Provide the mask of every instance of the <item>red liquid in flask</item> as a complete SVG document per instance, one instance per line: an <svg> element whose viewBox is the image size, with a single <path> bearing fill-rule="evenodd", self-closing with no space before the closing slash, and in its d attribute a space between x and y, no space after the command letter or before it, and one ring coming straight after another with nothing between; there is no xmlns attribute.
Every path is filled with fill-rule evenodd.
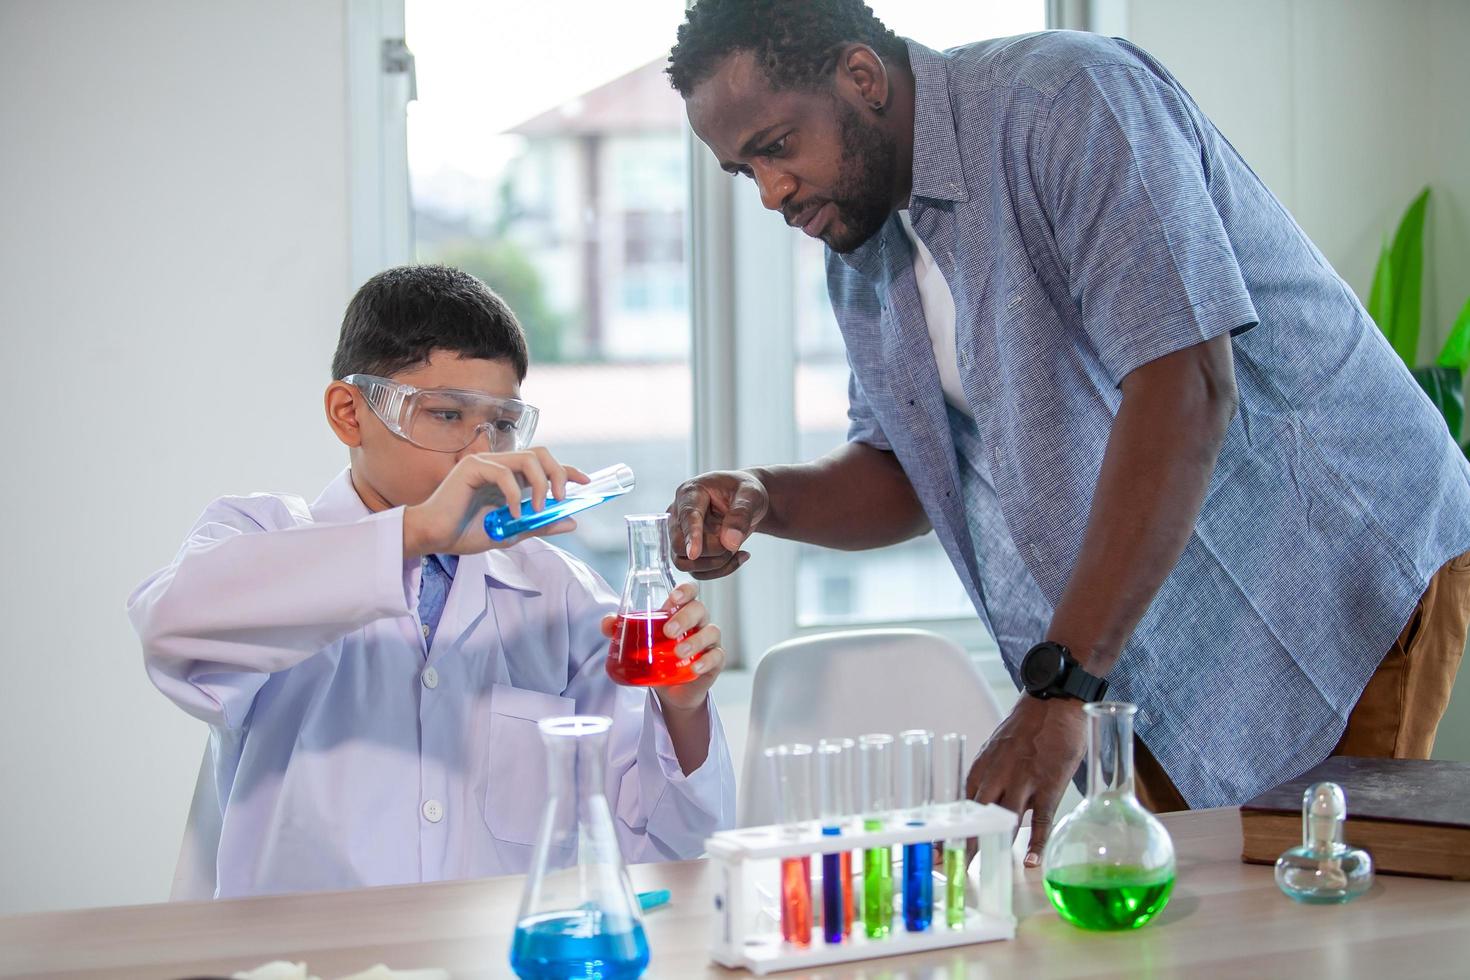
<svg viewBox="0 0 1470 980"><path fill-rule="evenodd" d="M680 639L667 637L663 629L673 614L667 610L617 616L606 666L607 673L615 683L632 686L665 686L681 684L694 680L697 676L694 670L695 660L684 666L679 665L680 657L673 651Z"/></svg>

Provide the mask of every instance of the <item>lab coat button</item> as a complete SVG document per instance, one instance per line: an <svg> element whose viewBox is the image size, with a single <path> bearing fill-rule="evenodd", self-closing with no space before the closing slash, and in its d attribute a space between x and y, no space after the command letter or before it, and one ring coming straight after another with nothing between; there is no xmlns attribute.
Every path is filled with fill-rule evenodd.
<svg viewBox="0 0 1470 980"><path fill-rule="evenodd" d="M443 809L442 805L439 801L431 799L427 801L423 804L422 811L425 818L432 823L437 823L441 821L443 816Z"/></svg>
<svg viewBox="0 0 1470 980"><path fill-rule="evenodd" d="M421 679L424 686L431 690L437 688L439 680L437 670L432 667L428 667L422 672Z"/></svg>

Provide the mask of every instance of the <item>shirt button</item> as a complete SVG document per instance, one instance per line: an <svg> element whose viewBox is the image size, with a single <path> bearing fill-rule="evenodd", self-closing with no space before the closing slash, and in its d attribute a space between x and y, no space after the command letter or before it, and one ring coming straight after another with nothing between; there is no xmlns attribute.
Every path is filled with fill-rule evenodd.
<svg viewBox="0 0 1470 980"><path fill-rule="evenodd" d="M431 690L437 688L439 681L437 670L432 667L428 667L422 672L421 679L424 686Z"/></svg>
<svg viewBox="0 0 1470 980"><path fill-rule="evenodd" d="M441 821L443 816L443 808L441 802L431 799L423 803L422 810L424 818L432 823L437 823Z"/></svg>
<svg viewBox="0 0 1470 980"><path fill-rule="evenodd" d="M427 624L423 624L421 628L422 630L422 634L426 640L430 636L430 628Z"/></svg>

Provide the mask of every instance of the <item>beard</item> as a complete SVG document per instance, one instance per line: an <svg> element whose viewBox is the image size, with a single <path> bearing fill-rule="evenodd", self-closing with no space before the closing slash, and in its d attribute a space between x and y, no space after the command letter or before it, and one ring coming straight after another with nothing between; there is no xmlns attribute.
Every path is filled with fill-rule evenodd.
<svg viewBox="0 0 1470 980"><path fill-rule="evenodd" d="M872 238L884 224L892 211L891 196L895 185L898 153L894 140L886 136L879 127L869 124L850 104L837 100L842 154L838 178L831 200L836 209L841 228L834 225L821 237L834 252L850 253Z"/></svg>

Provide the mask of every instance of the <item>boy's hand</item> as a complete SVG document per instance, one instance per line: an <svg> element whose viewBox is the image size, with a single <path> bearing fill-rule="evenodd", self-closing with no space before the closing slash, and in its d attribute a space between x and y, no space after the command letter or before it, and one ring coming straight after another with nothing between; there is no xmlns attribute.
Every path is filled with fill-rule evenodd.
<svg viewBox="0 0 1470 980"><path fill-rule="evenodd" d="M461 459L427 501L404 508L404 557L409 560L429 554L474 554L511 545L524 538L560 534L575 529L575 521L568 519L505 541L494 541L483 528L485 514L505 503L516 518L522 516L521 491L517 475L531 488L531 507L538 511L545 506L549 488L553 498L565 498L567 481L586 483L589 478L578 469L561 465L544 447L509 453L480 453Z"/></svg>
<svg viewBox="0 0 1470 980"><path fill-rule="evenodd" d="M693 661L693 668L698 676L693 680L679 685L653 688L666 713L689 712L703 707L707 694L725 663L725 653L720 646L721 631L719 627L710 623L708 609L697 599L698 587L690 582L679 586L671 593L667 607L675 611L664 627L667 637L684 636L674 650L681 656L681 665ZM602 633L611 640L616 616L606 616L601 623Z"/></svg>

